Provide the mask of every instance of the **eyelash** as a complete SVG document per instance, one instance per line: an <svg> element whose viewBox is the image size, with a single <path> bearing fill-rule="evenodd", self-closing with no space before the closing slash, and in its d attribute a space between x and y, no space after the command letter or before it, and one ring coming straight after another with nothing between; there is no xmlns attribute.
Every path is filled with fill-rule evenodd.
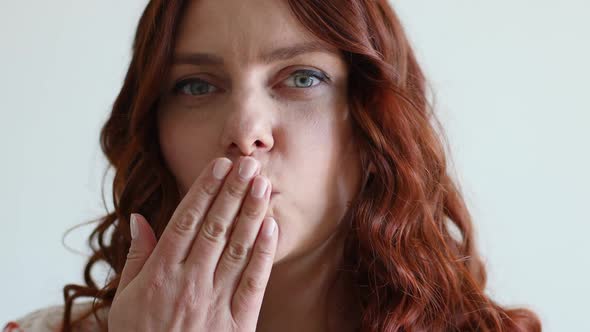
<svg viewBox="0 0 590 332"><path fill-rule="evenodd" d="M319 71L303 69L301 70L296 70L290 75L288 79L290 79L298 74L305 76L312 77L318 79L320 83L307 87L287 87L300 90L303 89L308 89L316 87L321 84L327 83L330 81L330 77L324 73ZM173 90L173 94L181 94L185 87L191 83L201 83L205 84L209 86L214 86L203 79L195 78L189 78L180 81L174 85ZM196 94L198 95L187 94L187 95L197 97L205 95L209 93Z"/></svg>

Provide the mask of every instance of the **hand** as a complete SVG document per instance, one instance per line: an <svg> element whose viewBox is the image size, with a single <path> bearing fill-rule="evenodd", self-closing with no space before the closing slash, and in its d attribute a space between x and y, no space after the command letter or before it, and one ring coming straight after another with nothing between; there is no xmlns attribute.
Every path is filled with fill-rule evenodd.
<svg viewBox="0 0 590 332"><path fill-rule="evenodd" d="M278 228L273 218L264 218L268 207L272 185L268 179L261 175L244 179L227 158L219 158L210 163L193 184L175 211L158 242L145 218L137 214L137 227L115 296L109 312L108 327L111 332L126 331L224 331L255 331L263 297L270 274L278 241ZM250 157L242 157L239 169L246 163L254 162L253 176L259 174L259 162ZM257 189L265 183L268 188L258 198L253 195L250 187ZM224 167L232 173L223 172Z"/></svg>

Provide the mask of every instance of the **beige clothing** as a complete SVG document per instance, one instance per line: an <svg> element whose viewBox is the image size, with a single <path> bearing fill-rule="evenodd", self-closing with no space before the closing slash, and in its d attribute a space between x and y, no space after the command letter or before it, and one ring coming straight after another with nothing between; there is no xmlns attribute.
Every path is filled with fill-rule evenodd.
<svg viewBox="0 0 590 332"><path fill-rule="evenodd" d="M54 305L36 310L25 315L13 321L7 323L4 327L3 332L60 332L62 325L63 313L64 305ZM96 319L92 313L87 317L80 324L75 326L74 331L79 332L96 332L101 331L100 324ZM73 303L71 318L74 319L89 312L93 303L89 302ZM105 324L107 323L108 312L108 308L103 308L98 311L98 315Z"/></svg>

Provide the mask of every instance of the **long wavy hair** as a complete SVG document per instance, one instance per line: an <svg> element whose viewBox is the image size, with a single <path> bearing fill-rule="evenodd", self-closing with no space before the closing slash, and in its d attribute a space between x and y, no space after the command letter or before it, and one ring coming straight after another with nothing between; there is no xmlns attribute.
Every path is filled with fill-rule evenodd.
<svg viewBox="0 0 590 332"><path fill-rule="evenodd" d="M364 177L365 185L349 208L350 226L347 234L344 260L354 273L355 286L353 291L361 305L361 331L541 331L541 322L534 312L524 308L504 308L485 295L486 274L483 262L476 250L472 220L458 186L450 176L445 153L447 139L428 99L427 83L398 17L386 0L287 0L291 10L303 26L320 39L340 49L349 68L348 96L363 167L374 166L374 171ZM112 189L114 210L99 219L88 240L93 253L84 268L85 285L68 284L64 288L65 306L62 331L68 332L83 319L112 303L130 244L129 216L133 212L141 213L150 223L158 240L181 199L175 180L165 165L159 146L156 121L157 103L162 90L162 78L167 76L174 48L175 36L187 0L150 0L140 19L133 45L132 59L121 90L100 133L101 148L115 172ZM93 279L90 271L96 263L106 263L114 275L100 288ZM73 301L81 296L94 298L91 312L74 320L72 316Z"/></svg>

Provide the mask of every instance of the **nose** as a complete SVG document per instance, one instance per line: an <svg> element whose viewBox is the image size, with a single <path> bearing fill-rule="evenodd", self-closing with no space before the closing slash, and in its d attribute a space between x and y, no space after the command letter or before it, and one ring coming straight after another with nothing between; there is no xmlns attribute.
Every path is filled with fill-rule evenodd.
<svg viewBox="0 0 590 332"><path fill-rule="evenodd" d="M237 93L230 99L227 111L222 134L222 145L228 157L238 158L241 155L254 156L271 150L274 144L272 119L273 115L272 108L272 104L262 95L253 90Z"/></svg>

